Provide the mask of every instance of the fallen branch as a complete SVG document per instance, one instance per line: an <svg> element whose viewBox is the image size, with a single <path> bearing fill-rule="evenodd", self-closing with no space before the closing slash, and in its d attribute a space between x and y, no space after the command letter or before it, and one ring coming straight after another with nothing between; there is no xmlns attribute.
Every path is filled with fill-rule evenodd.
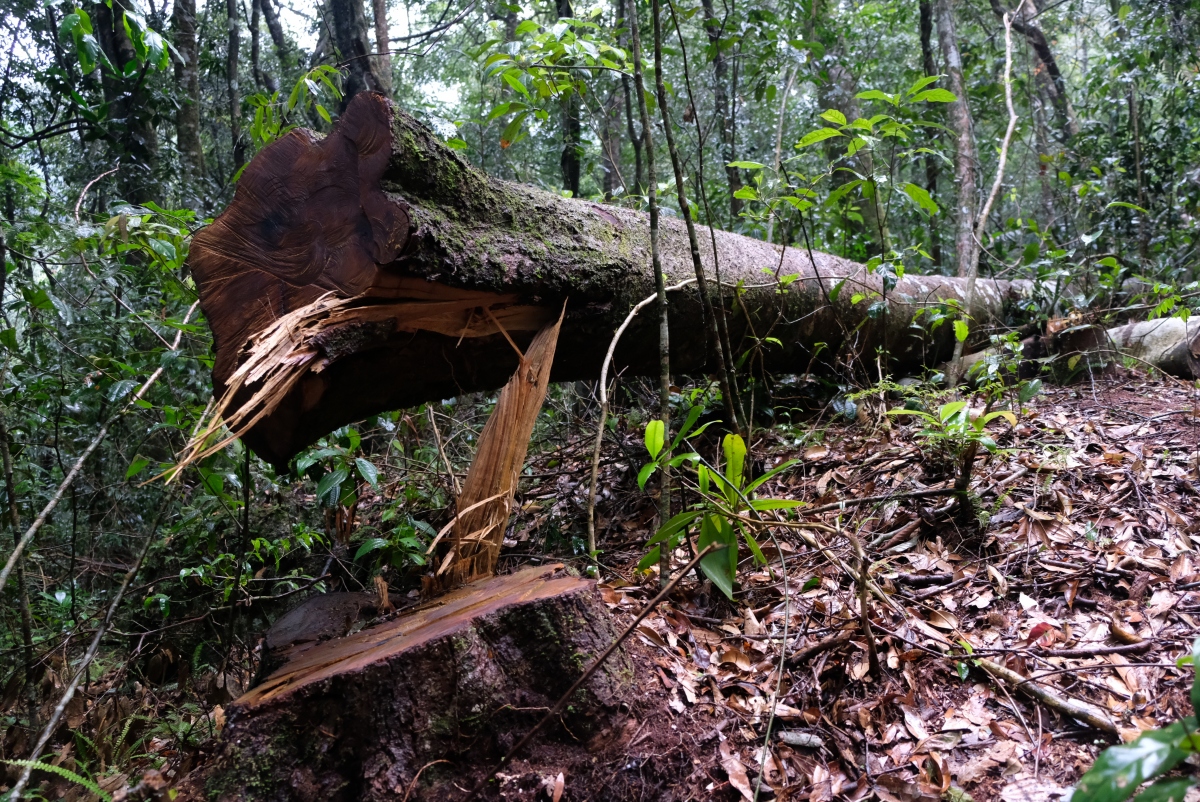
<svg viewBox="0 0 1200 802"><path fill-rule="evenodd" d="M1154 642L1148 640L1135 643L1112 646L1100 646L1088 648L1058 649L1039 649L1039 655L1069 658L1084 658L1120 654L1140 654L1150 650L1154 646Z"/></svg>
<svg viewBox="0 0 1200 802"><path fill-rule="evenodd" d="M1026 695L1071 718L1113 735L1119 735L1118 726L1100 709L1091 705L1072 700L1045 686L1037 684L1034 678L1027 678L990 660L977 659L974 664L995 678L1003 681Z"/></svg>
<svg viewBox="0 0 1200 802"><path fill-rule="evenodd" d="M845 630L810 644L798 650L788 657L786 662L789 667L796 667L811 658L823 652L849 642L853 639L855 632L851 630Z"/></svg>

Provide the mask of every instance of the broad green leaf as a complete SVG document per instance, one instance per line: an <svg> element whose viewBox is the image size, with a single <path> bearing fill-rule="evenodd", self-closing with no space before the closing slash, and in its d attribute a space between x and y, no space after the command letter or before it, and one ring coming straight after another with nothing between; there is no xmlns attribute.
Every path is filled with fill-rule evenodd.
<svg viewBox="0 0 1200 802"><path fill-rule="evenodd" d="M1194 677L1190 693L1190 700L1192 704L1195 715L1200 718L1200 668L1196 668ZM1200 665L1200 637L1194 641L1192 648L1192 655L1194 664Z"/></svg>
<svg viewBox="0 0 1200 802"><path fill-rule="evenodd" d="M943 76L926 76L919 79L908 89L908 95L914 95L931 83L932 83L938 80Z"/></svg>
<svg viewBox="0 0 1200 802"><path fill-rule="evenodd" d="M1127 208L1146 214L1150 214L1147 210L1140 206L1131 203L1119 201L1109 202L1106 208L1112 208L1116 207L1123 208Z"/></svg>
<svg viewBox="0 0 1200 802"><path fill-rule="evenodd" d="M969 335L970 328L968 323L960 318L955 320L953 324L954 328L955 337L958 342L964 342Z"/></svg>
<svg viewBox="0 0 1200 802"><path fill-rule="evenodd" d="M736 433L726 434L723 443L723 450L726 463L725 470L725 479L736 488L740 488L742 484L746 451L744 440ZM736 492L733 498L729 498L731 503L736 503Z"/></svg>
<svg viewBox="0 0 1200 802"><path fill-rule="evenodd" d="M759 195L756 189L751 186L747 185L739 188L733 195L737 198L747 200L759 200Z"/></svg>
<svg viewBox="0 0 1200 802"><path fill-rule="evenodd" d="M690 408L684 421L672 443L672 449L678 447L681 442L688 434L695 425L700 416L704 411L705 407L699 403Z"/></svg>
<svg viewBox="0 0 1200 802"><path fill-rule="evenodd" d="M712 515L706 515L702 523L700 535L697 542L697 548L702 550L715 542L726 547L704 557L699 564L705 574L729 599L733 599L733 583L736 576L737 548L732 530L724 520ZM721 526L722 521L726 526Z"/></svg>
<svg viewBox="0 0 1200 802"><path fill-rule="evenodd" d="M654 419L647 423L644 436L644 441L651 458L657 458L659 454L662 450L665 442L665 427L662 419Z"/></svg>
<svg viewBox="0 0 1200 802"><path fill-rule="evenodd" d="M1145 732L1131 743L1110 747L1100 754L1095 763L1077 784L1073 802L1123 802L1131 796L1143 782L1169 771L1185 759L1192 750L1185 746L1190 730L1194 728L1197 719L1191 717L1161 729Z"/></svg>
<svg viewBox="0 0 1200 802"><path fill-rule="evenodd" d="M373 487L378 487L378 469L369 461L360 457L355 459L355 463L359 476L366 482Z"/></svg>
<svg viewBox="0 0 1200 802"><path fill-rule="evenodd" d="M115 402L123 398L131 392L137 386L137 382L132 379L123 379L114 383L109 389L107 395L109 402Z"/></svg>
<svg viewBox="0 0 1200 802"><path fill-rule="evenodd" d="M385 538L375 537L364 541L355 554L354 559L356 561L370 552L385 548L390 544Z"/></svg>
<svg viewBox="0 0 1200 802"><path fill-rule="evenodd" d="M749 530L739 524L739 528L749 549L757 564L762 565L766 564L767 560L758 543Z"/></svg>
<svg viewBox="0 0 1200 802"><path fill-rule="evenodd" d="M657 470L658 466L657 462L650 462L643 466L638 473L637 482L640 489L644 490L647 482L651 475Z"/></svg>
<svg viewBox="0 0 1200 802"><path fill-rule="evenodd" d="M761 476L748 483L744 489L744 493L748 495L753 492L760 486L774 477L799 463L799 459L791 459L766 472Z"/></svg>
<svg viewBox="0 0 1200 802"><path fill-rule="evenodd" d="M939 88L933 88L921 92L913 96L909 102L953 102L957 100L957 96L945 89Z"/></svg>
<svg viewBox="0 0 1200 802"><path fill-rule="evenodd" d="M939 212L939 207L929 194L927 190L913 183L906 183L902 188L906 195L912 199L918 206L929 214L934 215Z"/></svg>
<svg viewBox="0 0 1200 802"><path fill-rule="evenodd" d="M847 125L847 120L843 113L835 109L828 109L819 115L820 118L837 125Z"/></svg>
<svg viewBox="0 0 1200 802"><path fill-rule="evenodd" d="M805 135L797 144L795 148L803 148L816 143L835 137L845 136L841 132L833 128L821 128Z"/></svg>
<svg viewBox="0 0 1200 802"><path fill-rule="evenodd" d="M755 510L760 511L764 511L784 509L792 509L806 505L804 501L784 499L768 499L755 499L750 501L750 507Z"/></svg>
<svg viewBox="0 0 1200 802"><path fill-rule="evenodd" d="M867 90L857 94L855 98L865 100L881 100L889 103L893 105L897 104L896 99L889 95L879 90Z"/></svg>
<svg viewBox="0 0 1200 802"><path fill-rule="evenodd" d="M138 456L133 461L128 468L123 479L127 480L141 472L149 463L149 459L144 457Z"/></svg>
<svg viewBox="0 0 1200 802"><path fill-rule="evenodd" d="M654 546L637 564L638 570L646 570L659 562L660 556L660 546Z"/></svg>
<svg viewBox="0 0 1200 802"><path fill-rule="evenodd" d="M1136 797L1136 802L1183 802L1189 790L1196 784L1197 780L1193 778L1183 778L1171 780L1161 780L1150 785Z"/></svg>
<svg viewBox="0 0 1200 802"><path fill-rule="evenodd" d="M678 533L691 524L695 519L701 515L701 511L697 510L693 510L678 514L670 519L667 523L662 526L658 531L647 543L647 545L654 545Z"/></svg>
<svg viewBox="0 0 1200 802"><path fill-rule="evenodd" d="M336 506L340 498L340 489L342 484L349 476L348 470L344 467L339 467L324 475L319 481L316 494L318 502L330 507Z"/></svg>
<svg viewBox="0 0 1200 802"><path fill-rule="evenodd" d="M725 166L730 167L752 170L757 169L762 169L765 165L761 163L750 161L734 161Z"/></svg>
<svg viewBox="0 0 1200 802"><path fill-rule="evenodd" d="M939 420L944 423L966 409L967 405L967 401L958 401L945 404L939 407L938 414Z"/></svg>

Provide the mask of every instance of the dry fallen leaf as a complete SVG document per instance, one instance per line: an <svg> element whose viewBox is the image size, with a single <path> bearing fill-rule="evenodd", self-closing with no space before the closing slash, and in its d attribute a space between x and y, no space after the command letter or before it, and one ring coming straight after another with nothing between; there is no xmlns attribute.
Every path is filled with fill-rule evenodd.
<svg viewBox="0 0 1200 802"><path fill-rule="evenodd" d="M947 630L953 630L958 628L959 623L956 617L946 611L934 610L929 617L929 624L940 629Z"/></svg>
<svg viewBox="0 0 1200 802"><path fill-rule="evenodd" d="M754 798L753 790L750 785L743 763L734 751L728 740L720 743L721 766L726 772L731 786L740 792L744 798L753 802Z"/></svg>

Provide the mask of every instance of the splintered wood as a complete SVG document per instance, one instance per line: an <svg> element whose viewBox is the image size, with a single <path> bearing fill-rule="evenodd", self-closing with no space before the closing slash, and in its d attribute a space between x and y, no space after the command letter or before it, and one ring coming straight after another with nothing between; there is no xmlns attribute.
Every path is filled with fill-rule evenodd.
<svg viewBox="0 0 1200 802"><path fill-rule="evenodd" d="M545 399L562 319L561 313L559 319L539 332L526 352L521 355L519 368L501 392L497 403L480 437L478 449L460 496L450 544L434 576L426 582L426 594L434 593L493 574L511 510L514 493L536 419Z"/></svg>
<svg viewBox="0 0 1200 802"><path fill-rule="evenodd" d="M542 308L516 304L513 295L459 289L419 279L403 278L394 280L390 291L405 297L385 300L369 297L339 298L329 293L273 321L246 345L239 365L225 382L224 390L210 418L199 426L169 476L173 478L189 465L216 452L254 428L256 424L273 414L293 389L300 385L309 403L315 403L323 386L315 382L310 390L303 382L318 376L348 352L364 348L375 341L382 345L393 333L427 331L457 338L482 338L512 331L534 331L544 325L552 314Z"/></svg>

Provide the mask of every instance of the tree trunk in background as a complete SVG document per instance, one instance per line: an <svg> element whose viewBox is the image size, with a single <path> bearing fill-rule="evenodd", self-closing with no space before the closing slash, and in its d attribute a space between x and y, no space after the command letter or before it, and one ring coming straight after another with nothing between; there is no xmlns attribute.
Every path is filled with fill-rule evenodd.
<svg viewBox="0 0 1200 802"><path fill-rule="evenodd" d="M1065 142L1078 134L1078 123L1068 95L1066 82L1048 42L1040 28L1033 23L1037 10L1033 0L1026 0L1021 6L1021 14L1012 18L1012 29L1025 38L1036 55L1039 85L1050 99L1060 133L1061 141ZM991 0L991 9L1000 20L1008 11L1000 0Z"/></svg>
<svg viewBox="0 0 1200 802"><path fill-rule="evenodd" d="M134 204L162 198L156 175L159 157L158 136L149 107L150 100L143 82L114 76L103 69L102 84L105 98L109 105L108 119L117 132L122 169L118 175L119 188L124 199ZM119 1L115 0L112 4L97 3L92 7L95 35L106 56L118 71L123 71L126 65L136 61L135 51L124 26L124 10Z"/></svg>
<svg viewBox="0 0 1200 802"><path fill-rule="evenodd" d="M920 36L922 51L922 68L925 76L939 75L932 45L933 13L931 0L920 0ZM926 189L930 196L936 198L940 167L938 154L928 153L924 156L926 180ZM931 215L929 221L930 255L935 266L940 267L942 263L940 228L940 219L935 215ZM938 137L938 129L930 127L925 130L931 147ZM925 114L932 114L934 110L930 109Z"/></svg>
<svg viewBox="0 0 1200 802"><path fill-rule="evenodd" d="M702 0L705 27L712 57L713 73L714 111L717 118L717 127L722 145L721 156L729 187L730 209L730 225L736 221L743 207L743 200L734 196L742 188L743 184L738 168L727 166L736 159L736 120L730 109L727 85L728 81L728 64L720 46L722 23L716 18L712 0Z"/></svg>
<svg viewBox="0 0 1200 802"><path fill-rule="evenodd" d="M957 189L955 242L957 263L957 275L964 278L975 274L977 270L979 247L974 238L975 219L978 212L978 194L976 177L977 159L973 136L973 127L952 5L953 0L933 0L939 40L949 80L949 89L958 99L949 105L950 125L956 135L956 179Z"/></svg>
<svg viewBox="0 0 1200 802"><path fill-rule="evenodd" d="M572 88L568 95L562 99L562 147L560 161L563 188L571 192L573 197L578 197L580 193L581 165L580 152L581 132L580 105L578 93ZM570 0L556 0L556 14L559 19L574 17Z"/></svg>
<svg viewBox="0 0 1200 802"><path fill-rule="evenodd" d="M239 87L239 65L240 33L238 19L237 0L226 0L227 24L227 50L226 73L230 120L230 130L233 148L234 173L241 169L245 162L245 145L241 133L241 99Z"/></svg>
<svg viewBox="0 0 1200 802"><path fill-rule="evenodd" d="M504 385L518 361L500 327L521 347L569 301L551 380L595 379L612 334L633 304L655 293L646 215L634 210L603 206L488 177L473 168L420 123L374 94L361 94L323 140L296 130L264 149L242 175L232 206L194 238L188 259L214 339L216 392L223 395L253 336L268 343L271 331L288 332L284 349L298 348L299 361L279 360L266 367L292 372L273 409L246 434L252 449L277 465L335 427L387 410ZM951 299L965 305L965 282L948 277L905 275L887 295L890 314L869 318L868 303L851 303L856 292L879 295L883 284L859 264L820 253L811 264L805 251L715 230L722 277L728 283L745 282L736 317L730 317L732 343L751 333L779 340L763 353L763 371L799 372L868 359L873 376L875 347L890 344L890 371L906 371L947 356L953 346L952 326L925 332L912 325L917 311ZM694 284L669 294L671 365L676 374L702 374L715 368L701 319L701 301ZM614 367L631 375L658 375L658 321L650 313L635 319L616 350ZM684 220L661 218L661 256L667 285L696 278ZM979 281L970 313L977 320L997 320L1010 293L1025 291L1024 284ZM784 290L764 279L764 267L799 277ZM713 281L713 248L704 246L701 255L706 274ZM831 304L826 299L843 278L846 287ZM230 409L245 405L251 383Z"/></svg>
<svg viewBox="0 0 1200 802"><path fill-rule="evenodd" d="M392 66L390 52L390 41L389 26L387 16L387 0L373 0L374 29L377 55L375 61L376 72L381 84L381 92L390 97L392 92Z"/></svg>
<svg viewBox="0 0 1200 802"><path fill-rule="evenodd" d="M278 16L272 4L272 0L257 0L271 36L286 84L289 69L294 66L295 61L293 50L289 45L286 39Z"/></svg>
<svg viewBox="0 0 1200 802"><path fill-rule="evenodd" d="M350 101L357 93L365 91L383 91L383 85L375 70L374 59L368 41L366 20L362 0L330 0L329 6L332 14L335 44L339 54L339 66L345 68L344 95L341 106L344 112Z"/></svg>
<svg viewBox="0 0 1200 802"><path fill-rule="evenodd" d="M256 83L270 94L278 90L278 84L272 76L261 67L261 8L259 0L252 0L252 14L249 24L251 35L251 61Z"/></svg>
<svg viewBox="0 0 1200 802"><path fill-rule="evenodd" d="M603 120L601 133L602 167L602 186L605 201L612 201L618 180L625 184L620 172L620 154L621 142L620 138L619 87L614 87L603 107Z"/></svg>
<svg viewBox="0 0 1200 802"><path fill-rule="evenodd" d="M175 0L172 18L172 26L174 30L174 43L180 57L175 63L175 74L180 105L176 112L176 143L184 179L179 183L191 196L183 199L185 206L197 211L201 205L200 198L196 194L197 188L205 173L204 156L200 135L200 114L199 103L200 91L198 61L199 55L195 24L195 0Z"/></svg>

